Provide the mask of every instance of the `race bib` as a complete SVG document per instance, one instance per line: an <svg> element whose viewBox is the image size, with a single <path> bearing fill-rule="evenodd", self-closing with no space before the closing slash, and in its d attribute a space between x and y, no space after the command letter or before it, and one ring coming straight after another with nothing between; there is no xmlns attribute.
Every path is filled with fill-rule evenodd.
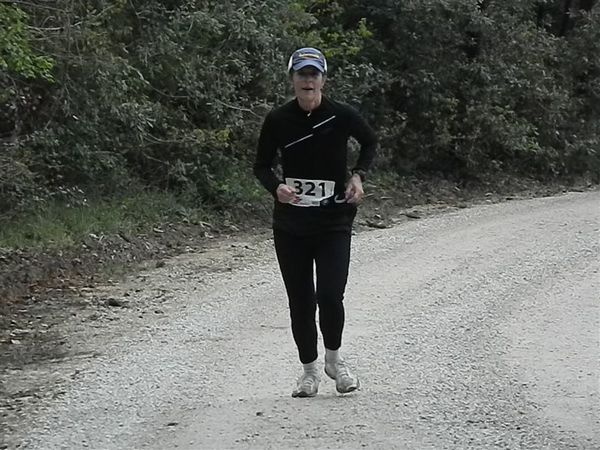
<svg viewBox="0 0 600 450"><path fill-rule="evenodd" d="M290 204L303 207L312 207L321 205L321 201L333 195L334 194L335 182L328 180L314 180L291 178L286 178L285 181L287 185L293 187L296 191L299 200Z"/></svg>

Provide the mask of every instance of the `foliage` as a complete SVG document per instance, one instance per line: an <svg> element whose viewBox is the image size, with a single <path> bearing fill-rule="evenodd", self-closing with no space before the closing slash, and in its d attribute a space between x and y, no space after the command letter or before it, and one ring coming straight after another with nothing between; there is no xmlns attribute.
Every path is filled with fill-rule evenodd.
<svg viewBox="0 0 600 450"><path fill-rule="evenodd" d="M184 217L185 212L173 194L145 192L123 198L116 197L108 200L88 200L79 196L79 202L50 201L34 211L25 214L7 226L0 228L0 248L18 248L49 247L64 248L76 245L92 236L101 236L119 233L129 235L142 231L173 217Z"/></svg>
<svg viewBox="0 0 600 450"><path fill-rule="evenodd" d="M50 57L35 55L31 48L29 33L26 28L27 16L22 10L12 6L0 4L0 70L6 74L19 76L30 79L39 77L50 81L54 80L51 71L54 63Z"/></svg>
<svg viewBox="0 0 600 450"><path fill-rule="evenodd" d="M568 69L563 77L569 89L570 99L568 114L570 120L565 121L560 131L560 137L564 146L563 167L564 172L575 175L588 172L595 177L596 182L600 182L600 24L600 9L596 8L589 12L580 12L578 18L578 26L568 35L566 44L570 51L563 52L562 65Z"/></svg>
<svg viewBox="0 0 600 450"><path fill-rule="evenodd" d="M254 0L223 2L212 0L97 0L90 2L54 1L51 6L33 2L0 4L0 219L49 203L87 197L115 197L125 192L152 189L171 193L188 204L224 210L256 198L259 191L250 171L258 131L266 111L290 97L285 65L292 50L305 44L323 49L331 65L327 93L357 106L377 128L382 143L377 167L404 175L433 170L462 180L505 172L547 177L600 176L600 86L600 22L597 2L528 2L489 0L349 0L341 3L322 0Z"/></svg>
<svg viewBox="0 0 600 450"><path fill-rule="evenodd" d="M47 83L54 81L52 70L54 62L50 57L36 54L32 49L31 38L26 25L28 16L18 8L0 3L0 136L2 140L0 144L0 212L18 209L29 203L38 199L39 188L36 181L35 173L28 168L29 154L19 150L17 144L24 130L26 121L33 116L41 97L36 91L35 84L27 84L38 80Z"/></svg>

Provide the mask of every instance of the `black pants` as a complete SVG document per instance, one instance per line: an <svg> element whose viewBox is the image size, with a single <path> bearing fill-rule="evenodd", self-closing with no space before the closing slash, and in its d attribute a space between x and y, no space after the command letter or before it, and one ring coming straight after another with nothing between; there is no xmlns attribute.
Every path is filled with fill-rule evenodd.
<svg viewBox="0 0 600 450"><path fill-rule="evenodd" d="M291 319L292 333L298 349L300 361L305 364L314 361L317 357L317 331L315 317L317 304L319 308L319 323L325 347L331 350L340 349L345 316L343 301L348 274L350 254L351 232L330 232L312 236L296 236L274 229L274 239L277 256L288 297ZM315 291L313 266L316 270L316 289Z"/></svg>

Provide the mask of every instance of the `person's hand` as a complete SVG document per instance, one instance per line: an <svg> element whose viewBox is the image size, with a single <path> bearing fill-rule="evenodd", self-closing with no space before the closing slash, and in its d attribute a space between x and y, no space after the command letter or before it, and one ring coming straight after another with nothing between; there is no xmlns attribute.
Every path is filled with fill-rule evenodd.
<svg viewBox="0 0 600 450"><path fill-rule="evenodd" d="M281 183L277 188L276 193L279 202L284 203L290 203L296 201L298 197L294 188L285 184Z"/></svg>
<svg viewBox="0 0 600 450"><path fill-rule="evenodd" d="M348 182L345 192L345 196L347 203L356 204L360 203L364 195L363 185L360 177L358 174L354 174Z"/></svg>

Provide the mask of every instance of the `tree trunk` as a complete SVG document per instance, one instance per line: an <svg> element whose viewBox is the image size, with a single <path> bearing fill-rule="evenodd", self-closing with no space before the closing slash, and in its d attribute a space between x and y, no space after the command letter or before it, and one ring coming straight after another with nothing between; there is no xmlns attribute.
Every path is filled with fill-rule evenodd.
<svg viewBox="0 0 600 450"><path fill-rule="evenodd" d="M571 23L571 17L570 19L572 0L561 0L561 9L562 13L559 32L559 36L564 36L570 27Z"/></svg>

